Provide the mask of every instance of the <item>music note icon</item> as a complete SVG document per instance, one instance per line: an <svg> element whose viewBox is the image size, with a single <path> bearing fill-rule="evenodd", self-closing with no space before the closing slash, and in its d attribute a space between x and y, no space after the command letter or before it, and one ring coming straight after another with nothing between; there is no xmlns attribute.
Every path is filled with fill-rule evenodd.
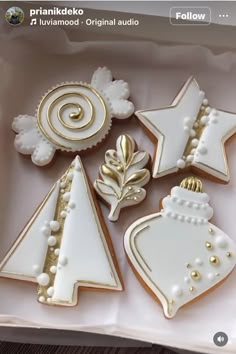
<svg viewBox="0 0 236 354"><path fill-rule="evenodd" d="M38 19L34 18L30 20L32 21L30 23L31 27L32 25L36 25L37 24L37 20Z"/></svg>

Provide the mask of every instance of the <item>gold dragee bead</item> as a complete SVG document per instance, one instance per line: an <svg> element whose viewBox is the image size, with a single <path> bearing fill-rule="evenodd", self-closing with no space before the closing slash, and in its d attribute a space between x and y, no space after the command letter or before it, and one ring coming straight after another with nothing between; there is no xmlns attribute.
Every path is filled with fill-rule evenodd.
<svg viewBox="0 0 236 354"><path fill-rule="evenodd" d="M220 264L220 260L219 257L215 256L211 256L209 259L209 261L212 265L217 266Z"/></svg>
<svg viewBox="0 0 236 354"><path fill-rule="evenodd" d="M194 280L200 280L201 276L201 274L197 271L195 270L191 272L191 278Z"/></svg>
<svg viewBox="0 0 236 354"><path fill-rule="evenodd" d="M213 247L211 243L207 241L206 243L205 241L205 245L208 250L213 249Z"/></svg>

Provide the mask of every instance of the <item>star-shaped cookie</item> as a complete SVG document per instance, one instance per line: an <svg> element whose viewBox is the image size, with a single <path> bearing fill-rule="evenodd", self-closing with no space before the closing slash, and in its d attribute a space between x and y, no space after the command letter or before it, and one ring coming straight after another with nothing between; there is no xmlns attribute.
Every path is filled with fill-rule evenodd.
<svg viewBox="0 0 236 354"><path fill-rule="evenodd" d="M229 182L229 170L224 145L228 139L232 137L236 132L236 114L216 109L210 107L204 92L200 90L198 84L194 78L190 77L184 85L170 106L159 109L153 109L138 111L136 115L141 123L158 142L155 155L153 162L153 178L157 178L183 170L190 169L213 178L219 182L225 183Z"/></svg>

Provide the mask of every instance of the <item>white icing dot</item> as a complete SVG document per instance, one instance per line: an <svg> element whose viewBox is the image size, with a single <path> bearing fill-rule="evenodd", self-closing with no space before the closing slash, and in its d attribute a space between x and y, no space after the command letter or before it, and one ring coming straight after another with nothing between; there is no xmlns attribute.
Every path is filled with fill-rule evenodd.
<svg viewBox="0 0 236 354"><path fill-rule="evenodd" d="M207 152L207 148L203 146L202 146L198 148L198 152L201 154L206 154Z"/></svg>
<svg viewBox="0 0 236 354"><path fill-rule="evenodd" d="M192 162L194 157L192 156L194 155L188 155L186 159L188 163L189 162Z"/></svg>
<svg viewBox="0 0 236 354"><path fill-rule="evenodd" d="M49 227L45 225L45 227L44 225L41 229L42 234L43 232L43 235L48 236L50 235L50 228Z"/></svg>
<svg viewBox="0 0 236 354"><path fill-rule="evenodd" d="M187 207L191 208L193 204L191 201L186 201L185 204Z"/></svg>
<svg viewBox="0 0 236 354"><path fill-rule="evenodd" d="M192 224L196 224L197 223L197 219L195 218L191 218L191 222Z"/></svg>
<svg viewBox="0 0 236 354"><path fill-rule="evenodd" d="M59 255L60 251L60 249L58 247L57 249L55 249L54 253L57 257Z"/></svg>
<svg viewBox="0 0 236 354"><path fill-rule="evenodd" d="M215 116L219 115L218 114L217 110L214 108L211 110L211 114Z"/></svg>
<svg viewBox="0 0 236 354"><path fill-rule="evenodd" d="M203 91L199 91L199 97L203 99L204 99L205 95L205 92Z"/></svg>
<svg viewBox="0 0 236 354"><path fill-rule="evenodd" d="M186 283L190 283L191 281L191 279L189 277L185 276L184 279L185 284Z"/></svg>
<svg viewBox="0 0 236 354"><path fill-rule="evenodd" d="M70 209L74 209L76 205L74 201L73 203L72 200L68 205Z"/></svg>
<svg viewBox="0 0 236 354"><path fill-rule="evenodd" d="M47 292L48 296L52 297L54 293L54 288L53 287L49 287L47 290Z"/></svg>
<svg viewBox="0 0 236 354"><path fill-rule="evenodd" d="M55 245L57 242L57 240L55 236L51 236L49 237L47 242L49 246L55 246Z"/></svg>
<svg viewBox="0 0 236 354"><path fill-rule="evenodd" d="M40 296L38 299L40 303L41 301L41 303L45 302L45 297L44 296Z"/></svg>
<svg viewBox="0 0 236 354"><path fill-rule="evenodd" d="M203 262L200 258L196 258L195 261L196 264L198 265L202 265L203 263Z"/></svg>
<svg viewBox="0 0 236 354"><path fill-rule="evenodd" d="M199 140L198 139L194 139L191 141L191 145L194 147L197 147L199 142Z"/></svg>
<svg viewBox="0 0 236 354"><path fill-rule="evenodd" d="M68 261L67 256L66 258L63 254L62 256L60 256L58 261L60 265L64 265L63 266L67 264Z"/></svg>
<svg viewBox="0 0 236 354"><path fill-rule="evenodd" d="M35 275L36 273L36 275L40 273L40 266L38 265L33 265L33 271Z"/></svg>
<svg viewBox="0 0 236 354"><path fill-rule="evenodd" d="M193 209L194 207L197 211L198 210L200 209L200 205L196 203L197 204L193 204Z"/></svg>
<svg viewBox="0 0 236 354"><path fill-rule="evenodd" d="M219 120L215 117L212 117L211 120L212 123L217 123L218 121Z"/></svg>
<svg viewBox="0 0 236 354"><path fill-rule="evenodd" d="M69 172L67 175L67 178L72 181L74 176L73 172Z"/></svg>
<svg viewBox="0 0 236 354"><path fill-rule="evenodd" d="M182 215L178 215L178 219L179 221L183 221L184 220L184 216Z"/></svg>
<svg viewBox="0 0 236 354"><path fill-rule="evenodd" d="M203 99L202 103L204 104L202 105L206 105L204 106L208 105L208 99L204 98L206 99Z"/></svg>
<svg viewBox="0 0 236 354"><path fill-rule="evenodd" d="M199 126L198 122L195 122L193 126L194 128L198 128Z"/></svg>
<svg viewBox="0 0 236 354"><path fill-rule="evenodd" d="M191 222L191 217L190 216L186 216L185 219L186 220L184 221Z"/></svg>
<svg viewBox="0 0 236 354"><path fill-rule="evenodd" d="M67 214L68 213L64 210L62 211L61 211L60 215L62 218L66 218Z"/></svg>
<svg viewBox="0 0 236 354"><path fill-rule="evenodd" d="M185 117L184 120L184 125L190 127L191 127L192 123L192 121L190 117Z"/></svg>
<svg viewBox="0 0 236 354"><path fill-rule="evenodd" d="M46 273L42 273L37 277L37 281L39 285L44 286L48 285L48 284L50 280L49 275Z"/></svg>
<svg viewBox="0 0 236 354"><path fill-rule="evenodd" d="M208 222L208 220L206 219L202 219L203 224L207 224Z"/></svg>
<svg viewBox="0 0 236 354"><path fill-rule="evenodd" d="M187 126L184 126L184 131L188 133L189 135L190 130L191 129Z"/></svg>
<svg viewBox="0 0 236 354"><path fill-rule="evenodd" d="M181 159L179 159L176 164L178 168L183 169L185 166L185 161Z"/></svg>
<svg viewBox="0 0 236 354"><path fill-rule="evenodd" d="M60 223L58 221L52 220L54 221L50 221L49 226L50 224L50 229L55 232L59 230L60 228Z"/></svg>
<svg viewBox="0 0 236 354"><path fill-rule="evenodd" d="M207 276L210 281L213 281L214 279L214 274L212 273L208 273L208 275Z"/></svg>
<svg viewBox="0 0 236 354"><path fill-rule="evenodd" d="M171 215L171 211L167 211L166 214L169 218Z"/></svg>
<svg viewBox="0 0 236 354"><path fill-rule="evenodd" d="M178 199L177 202L178 205L183 205L184 204L184 200L180 199Z"/></svg>
<svg viewBox="0 0 236 354"><path fill-rule="evenodd" d="M194 147L191 151L191 154L194 155L196 151L196 149Z"/></svg>
<svg viewBox="0 0 236 354"><path fill-rule="evenodd" d="M191 137L195 137L196 135L196 133L194 129L191 129L190 131L190 135Z"/></svg>
<svg viewBox="0 0 236 354"><path fill-rule="evenodd" d="M63 188L67 187L66 186L66 182L64 181L60 183L60 187Z"/></svg>
<svg viewBox="0 0 236 354"><path fill-rule="evenodd" d="M209 120L208 116L202 116L200 121L202 125L206 125L207 124Z"/></svg>
<svg viewBox="0 0 236 354"><path fill-rule="evenodd" d="M70 194L71 193L67 192L63 195L63 199L65 202L69 202L70 198Z"/></svg>
<svg viewBox="0 0 236 354"><path fill-rule="evenodd" d="M206 204L202 204L201 207L204 211L205 210L208 208L208 204L204 203Z"/></svg>
<svg viewBox="0 0 236 354"><path fill-rule="evenodd" d="M55 266L51 266L50 268L50 272L54 274L56 273L57 269L57 267Z"/></svg>
<svg viewBox="0 0 236 354"><path fill-rule="evenodd" d="M172 294L177 297L178 297L182 296L183 292L181 288L179 287L181 286L176 285L172 287Z"/></svg>
<svg viewBox="0 0 236 354"><path fill-rule="evenodd" d="M174 220L175 219L177 218L177 214L176 213L172 213L171 216Z"/></svg>
<svg viewBox="0 0 236 354"><path fill-rule="evenodd" d="M221 248L225 248L227 246L227 242L225 238L222 236L218 236L215 238L215 242L217 246Z"/></svg>

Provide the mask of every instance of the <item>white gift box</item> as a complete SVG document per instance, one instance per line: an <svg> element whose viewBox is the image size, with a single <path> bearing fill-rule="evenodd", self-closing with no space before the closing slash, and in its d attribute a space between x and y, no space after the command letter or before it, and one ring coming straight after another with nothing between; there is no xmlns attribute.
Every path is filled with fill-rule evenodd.
<svg viewBox="0 0 236 354"><path fill-rule="evenodd" d="M32 5L21 3L26 15L25 24L14 29L1 17L0 48L0 158L2 162L0 178L2 188L0 202L1 239L0 256L1 260L51 186L70 164L73 157L58 153L53 167L41 169L33 165L29 158L21 156L13 149L14 134L11 129L12 118L25 112L33 115L41 97L49 88L62 81L89 81L94 70L99 66L108 66L116 77L123 79L130 83L132 99L137 110L164 106L170 103L181 86L192 73L206 93L212 106L236 113L235 91L236 83L235 25L225 25L223 19L208 27L200 26L170 26L168 15L168 4L159 16L157 5L145 5L146 14L142 16L143 4L115 3L115 13L112 3L102 4L107 10L96 10L101 4L80 4L85 10L85 16L109 18L118 16L126 19L135 18L141 22L139 27L103 27L62 28L29 26L29 18L27 10ZM168 194L171 187L179 183L182 177L174 176L159 180L152 180L147 189L147 199L137 208L122 213L117 223L110 223L107 218L109 210L101 204L105 220L110 232L124 280L126 290L122 293L107 293L83 291L79 296L79 305L73 308L60 308L41 305L36 300L36 285L0 278L0 325L9 328L8 333L4 328L2 338L20 340L22 328L46 328L76 331L73 336L64 334L60 344L81 344L81 339L77 341L77 331L112 335L206 353L235 353L236 343L234 311L236 312L235 297L236 293L235 272L218 288L203 298L183 308L173 320L165 320L161 306L155 302L139 283L128 264L123 249L123 235L128 226L135 220L145 214L159 210L159 200ZM226 146L231 178L229 185L221 185L202 179L205 189L209 195L215 212L213 222L228 234L232 239L236 240L234 221L236 194L236 143L234 139ZM81 157L92 182L97 177L99 165L103 162L105 150L115 147L115 141L120 134L127 133L134 137L140 149L146 150L153 156L154 146L135 118L126 121L115 123L106 141L92 154L88 153ZM229 343L222 349L213 343L214 333L224 331L229 337ZM57 341L54 336L50 339L37 334L36 342L47 343ZM212 13L222 12L222 4L212 6ZM78 6L78 3L67 2L66 6ZM8 7L2 4L3 12Z"/></svg>

